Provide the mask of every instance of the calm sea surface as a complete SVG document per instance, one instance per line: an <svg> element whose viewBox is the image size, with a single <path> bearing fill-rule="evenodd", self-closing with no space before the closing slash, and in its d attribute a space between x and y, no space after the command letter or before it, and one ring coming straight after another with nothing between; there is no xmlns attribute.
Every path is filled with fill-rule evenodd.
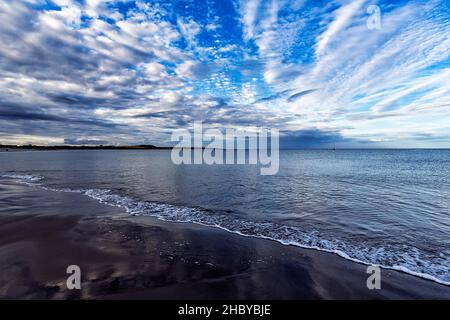
<svg viewBox="0 0 450 320"><path fill-rule="evenodd" d="M107 204L126 208L130 214L155 216L170 221L189 221L223 228L233 232L272 239L288 244L335 252L345 258L401 270L450 285L450 150L360 150L280 151L280 172L273 176L262 176L258 167L247 165L172 165L169 150L155 151L65 151L0 153L0 181L13 180L31 185L36 188L45 188L52 192L79 192Z"/></svg>

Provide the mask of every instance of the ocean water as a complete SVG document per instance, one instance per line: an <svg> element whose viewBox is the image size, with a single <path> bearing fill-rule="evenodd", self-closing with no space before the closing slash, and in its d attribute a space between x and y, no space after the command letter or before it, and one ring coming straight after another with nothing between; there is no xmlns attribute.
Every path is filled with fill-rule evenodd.
<svg viewBox="0 0 450 320"><path fill-rule="evenodd" d="M280 171L275 176L262 176L257 165L172 165L169 150L151 151L64 151L0 153L0 180L11 180L53 192L78 192L108 205L123 207L131 214L157 217L169 221L192 222L219 228L244 235L271 239L287 244L333 252L347 259L399 270L445 284L450 285L450 150L285 150L280 152Z"/></svg>

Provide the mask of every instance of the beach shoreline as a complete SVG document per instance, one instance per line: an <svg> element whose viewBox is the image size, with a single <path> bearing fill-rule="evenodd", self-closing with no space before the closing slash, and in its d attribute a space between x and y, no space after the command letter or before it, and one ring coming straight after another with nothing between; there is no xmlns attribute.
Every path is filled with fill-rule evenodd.
<svg viewBox="0 0 450 320"><path fill-rule="evenodd" d="M450 287L397 271L382 269L382 288L378 290L369 290L366 285L367 275L365 265L349 261L330 253L284 245L274 241L237 235L220 229L188 223L165 222L155 218L130 216L121 209L105 205L80 194L53 192L11 183L1 185L2 196L0 202L9 203L0 212L0 258L1 262L0 298L5 299L245 299L450 299ZM66 268L70 265L79 265L82 273L82 290L68 290L66 284ZM21 193L27 197L17 197Z"/></svg>

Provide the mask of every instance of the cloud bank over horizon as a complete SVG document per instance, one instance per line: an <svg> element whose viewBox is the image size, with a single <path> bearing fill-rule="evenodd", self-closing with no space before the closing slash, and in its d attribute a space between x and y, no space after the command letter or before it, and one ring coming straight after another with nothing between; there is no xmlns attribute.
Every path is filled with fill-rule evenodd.
<svg viewBox="0 0 450 320"><path fill-rule="evenodd" d="M175 129L192 127L194 121L203 121L205 128L248 128L259 127L278 128L282 133L282 147L450 147L450 3L446 1L363 1L249 0L181 0L166 1L121 0L21 0L0 1L0 143L33 144L143 144L170 145L170 134ZM381 11L381 29L369 29L366 23L371 16L370 5L376 5Z"/></svg>

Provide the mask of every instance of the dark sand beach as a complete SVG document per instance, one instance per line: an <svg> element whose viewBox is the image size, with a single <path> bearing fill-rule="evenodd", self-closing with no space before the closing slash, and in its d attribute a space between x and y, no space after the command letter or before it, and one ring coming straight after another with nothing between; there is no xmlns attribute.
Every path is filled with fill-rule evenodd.
<svg viewBox="0 0 450 320"><path fill-rule="evenodd" d="M450 287L396 271L382 269L382 290L368 290L366 286L366 266L346 260L334 254L284 245L273 241L236 235L220 229L185 223L175 223L160 221L154 218L129 216L121 209L105 205L79 194L48 191L11 183L0 184L0 298L5 299L245 299L450 299ZM82 290L68 290L66 286L66 267L73 264L79 265L82 272Z"/></svg>

